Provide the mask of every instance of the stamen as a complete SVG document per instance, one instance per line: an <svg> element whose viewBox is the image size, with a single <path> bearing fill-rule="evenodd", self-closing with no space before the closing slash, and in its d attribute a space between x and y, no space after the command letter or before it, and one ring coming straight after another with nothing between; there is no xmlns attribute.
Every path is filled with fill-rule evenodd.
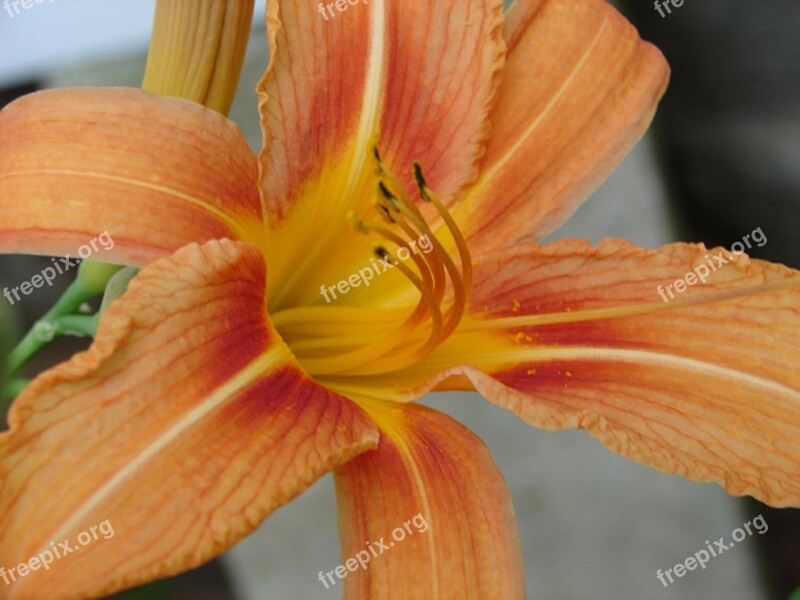
<svg viewBox="0 0 800 600"><path fill-rule="evenodd" d="M375 254L408 280L420 294L414 310L381 307L368 308L315 306L284 311L273 316L273 321L295 352L301 364L312 376L334 378L385 373L405 368L428 356L453 333L464 315L473 277L471 259L465 240L453 218L426 182L422 169L418 163L413 164L413 174L421 199L433 205L453 239L461 263L458 267L442 242L434 233L417 204L411 197L396 174L383 162L376 146L374 152L380 179L375 207L384 224L368 221L353 212L346 216L355 229L366 234L376 234L397 248L392 252L381 246L375 247ZM413 259L415 268L403 263L397 254L402 249ZM429 245L419 254L413 243L426 238ZM443 306L449 288L453 294L446 310Z"/></svg>
<svg viewBox="0 0 800 600"><path fill-rule="evenodd" d="M427 185L421 166L418 162L414 162L413 167L415 180L416 180L421 198L432 203L443 220L457 246L460 255L464 285L467 294L471 293L473 277L473 272L471 254L465 239L452 216L437 196Z"/></svg>
<svg viewBox="0 0 800 600"><path fill-rule="evenodd" d="M432 293L417 276L382 247L377 247L375 253L384 260L394 259L395 267L401 270L404 274L419 291L422 298L413 313L391 335L378 341L342 355L326 358L299 359L302 365L309 373L316 375L331 375L351 370L383 356L407 339L415 330L424 316L426 309L430 311L433 321L433 327L429 338L441 336L441 311L434 301Z"/></svg>
<svg viewBox="0 0 800 600"><path fill-rule="evenodd" d="M392 218L396 221L411 239L418 239L424 233L429 240L435 237L431 230L418 227L416 232L402 215L407 214L403 208L406 203L402 203L388 188L382 180L379 185L380 198L387 204L381 204L382 208L394 214ZM441 254L438 250L435 254L428 256L424 259L430 264L435 283L434 294L437 299L437 303L441 302L446 289L445 266L440 256ZM415 222L424 224L424 219L415 206L411 203L415 212ZM410 201L406 194L406 200Z"/></svg>
<svg viewBox="0 0 800 600"><path fill-rule="evenodd" d="M406 324L412 327L416 327L425 317L426 310L439 312L439 308L434 301L429 287L425 286L424 282L417 277L412 271L403 265L397 257L392 255L384 248L379 246L375 250L375 254L382 260L391 264L407 277L421 293L421 297L414 311L406 320Z"/></svg>
<svg viewBox="0 0 800 600"><path fill-rule="evenodd" d="M447 279L443 262L439 257L438 253L429 254L425 253L425 260L432 272L434 283L434 294L438 303L440 304L446 291ZM423 236L422 232L415 230L399 212L394 217L399 226L410 239L418 240Z"/></svg>
<svg viewBox="0 0 800 600"><path fill-rule="evenodd" d="M287 342L300 336L316 338L326 336L340 336L352 331L353 324L358 323L360 331L379 331L388 329L406 316L408 310L401 308L381 308L381 309L339 306L327 306L323 305L285 309L271 316L272 323L281 333Z"/></svg>
<svg viewBox="0 0 800 600"><path fill-rule="evenodd" d="M419 220L424 220L424 217L419 209L396 174L383 163L379 163L380 173L386 178L393 189L397 191L403 204L416 215Z"/></svg>
<svg viewBox="0 0 800 600"><path fill-rule="evenodd" d="M454 331L464 312L466 292L461 275L444 247L426 223L412 214L410 210L402 204L397 204L397 210L428 236L434 249L437 253L449 275L454 289L454 305L448 312L447 324L445 327L445 333L447 337Z"/></svg>
<svg viewBox="0 0 800 600"><path fill-rule="evenodd" d="M392 224L396 223L396 221L392 215L392 213L390 209L382 204L376 202L376 209L382 216L387 223Z"/></svg>
<svg viewBox="0 0 800 600"><path fill-rule="evenodd" d="M415 252L411 252L410 244L405 240L391 231L378 225L368 222L353 214L352 221L357 221L356 228L364 233L374 232L393 242L399 247L408 250L410 256L416 265L427 287L433 287L433 278L429 267L425 259Z"/></svg>

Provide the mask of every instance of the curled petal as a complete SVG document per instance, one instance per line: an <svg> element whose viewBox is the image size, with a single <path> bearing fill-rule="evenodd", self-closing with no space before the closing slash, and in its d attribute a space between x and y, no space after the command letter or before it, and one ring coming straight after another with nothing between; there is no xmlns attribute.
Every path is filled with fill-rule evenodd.
<svg viewBox="0 0 800 600"><path fill-rule="evenodd" d="M292 2L281 0L268 6L268 23L272 54L271 66L260 85L262 121L267 142L261 157L265 167L263 185L273 216L285 214L306 183L317 178L324 165L346 160L362 167L371 160L376 133L380 133L380 145L389 161L412 183L411 164L416 159L428 166L427 177L442 196L448 197L477 176L476 163L488 132L487 113L497 85L496 79L503 62L502 2L495 0L474 0L446 5L428 0L412 3L390 0L357 1L341 14L311 0ZM329 195L316 200L327 203L350 200Z"/></svg>
<svg viewBox="0 0 800 600"><path fill-rule="evenodd" d="M546 429L584 428L613 451L662 471L698 481L716 481L733 495L748 494L775 506L800 506L800 272L700 245L674 244L657 251L643 250L625 242L609 240L595 247L575 240L544 246L524 246L484 258L476 266L475 322L466 327L459 345L478 349L463 363L472 365L451 383L463 386L465 374L486 398L517 413L525 421ZM681 293L673 291L676 280L695 282ZM470 336L482 336L483 342L468 341ZM674 300L665 290L671 284Z"/></svg>
<svg viewBox="0 0 800 600"><path fill-rule="evenodd" d="M668 67L660 51L640 39L635 29L604 0L518 0L509 11L505 31L509 54L492 116L492 135L481 165L481 178L456 213L475 252L508 246L522 239L539 240L557 227L604 181L648 127L668 79Z"/></svg>
<svg viewBox="0 0 800 600"><path fill-rule="evenodd" d="M89 88L45 91L23 97L0 111L0 252L75 256L80 248L107 230L115 245L103 254L103 261L140 266L170 254L186 244L228 237L261 245L263 235L255 158L237 127L219 114L185 100L160 97L140 90Z"/></svg>
<svg viewBox="0 0 800 600"><path fill-rule="evenodd" d="M252 531L268 514L301 492L321 475L377 444L377 428L355 404L318 386L303 374L265 315L265 266L258 251L246 244L226 241L190 246L142 271L124 296L106 311L93 347L36 379L14 403L9 417L10 430L0 436L0 565L18 565L63 540L80 550L13 583L2 596L12 600L93 597L186 570L212 559ZM114 535L84 544L80 534L108 520Z"/></svg>
<svg viewBox="0 0 800 600"><path fill-rule="evenodd" d="M409 2L399 1L387 3L389 36L385 99L380 131L381 148L385 159L403 179L408 189L416 189L410 166L416 160L424 166L426 179L445 203L454 199L464 186L477 179L479 160L483 154L490 131L489 114L495 100L505 58L505 44L502 38L502 0L473 0L445 3L428 0Z"/></svg>
<svg viewBox="0 0 800 600"><path fill-rule="evenodd" d="M612 451L667 473L678 474L692 480L717 482L733 495L751 495L774 506L800 506L800 272L702 245L674 244L658 250L644 250L622 241L608 240L596 246L575 239L544 246L523 245L477 258L470 314L454 336L419 365L387 375L346 382L350 391L409 403L430 390L477 390L491 401L514 412L526 422L544 429L584 428ZM676 280L694 282L681 292L674 289Z"/></svg>

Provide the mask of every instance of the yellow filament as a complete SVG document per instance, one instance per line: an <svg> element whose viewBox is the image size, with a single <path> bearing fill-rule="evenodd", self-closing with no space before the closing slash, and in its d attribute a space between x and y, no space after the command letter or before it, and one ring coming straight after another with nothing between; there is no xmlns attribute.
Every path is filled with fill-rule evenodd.
<svg viewBox="0 0 800 600"><path fill-rule="evenodd" d="M331 306L311 306L286 309L271 315L271 321L278 329L295 324L300 325L328 322L332 320L364 323L394 321L399 317L407 312L405 309L394 309L382 308L379 312L372 308Z"/></svg>
<svg viewBox="0 0 800 600"><path fill-rule="evenodd" d="M467 294L471 293L473 275L473 271L471 255L466 241L452 216L434 192L428 187L421 168L420 164L415 162L414 165L414 173L421 197L426 200L432 203L443 220L457 246L460 256L464 286Z"/></svg>
<svg viewBox="0 0 800 600"><path fill-rule="evenodd" d="M434 295L438 304L440 304L446 290L446 278L445 269L442 261L436 253L430 255L426 253L425 259L430 268L434 283L433 282ZM421 233L412 228L401 214L397 213L394 217L395 221L411 239L417 239L421 237Z"/></svg>
<svg viewBox="0 0 800 600"><path fill-rule="evenodd" d="M424 317L426 309L430 311L434 324L433 331L440 335L441 331L441 312L435 301L430 288L426 287L421 279L389 253L384 251L377 253L385 260L389 258L394 258L394 266L400 270L421 293L421 300L412 314L390 335L378 341L342 355L326 358L315 358L305 359L299 356L299 361L306 371L313 375L329 375L344 372L360 366L385 354L404 342L414 331Z"/></svg>
<svg viewBox="0 0 800 600"><path fill-rule="evenodd" d="M432 287L433 283L432 273L425 259L415 252L411 252L410 243L391 231L385 228L362 219L353 213L350 219L355 222L357 228L365 232L377 233L383 237L390 240L399 247L408 250L411 257L419 270L426 287Z"/></svg>
<svg viewBox="0 0 800 600"><path fill-rule="evenodd" d="M376 208L386 225L381 225L367 221L352 212L347 216L357 231L378 236L398 247L393 253L378 246L376 254L395 268L414 286L421 296L413 310L381 307L370 308L336 307L320 305L283 310L272 317L273 322L292 349L305 370L315 377L331 379L374 375L396 371L413 365L429 355L455 331L464 316L468 295L471 291L473 276L470 253L465 240L454 220L440 200L427 185L419 165L415 163L413 171L420 197L433 205L453 239L459 254L460 268L427 223L422 212L408 193L397 176L382 162L376 149L375 153L382 179L379 186ZM402 247L413 260L416 269L403 264L396 254ZM426 237L430 246L420 255L413 244L415 239ZM452 287L452 297L446 311L443 306L448 287L448 278Z"/></svg>
<svg viewBox="0 0 800 600"><path fill-rule="evenodd" d="M447 323L445 327L445 337L449 336L456 328L463 314L465 307L465 297L466 291L460 274L452 259L424 220L416 217L408 207L398 202L392 205L395 210L405 216L414 226L427 235L435 251L442 260L453 285L454 297L454 303L447 315Z"/></svg>

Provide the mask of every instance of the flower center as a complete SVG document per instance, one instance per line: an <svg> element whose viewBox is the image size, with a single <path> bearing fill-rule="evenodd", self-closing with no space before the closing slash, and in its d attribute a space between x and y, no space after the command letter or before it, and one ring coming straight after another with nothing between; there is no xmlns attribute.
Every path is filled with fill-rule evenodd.
<svg viewBox="0 0 800 600"><path fill-rule="evenodd" d="M316 306L287 309L273 315L273 322L306 371L316 378L331 378L374 375L396 371L417 363L431 353L453 333L463 317L472 282L472 261L466 242L452 216L427 184L420 165L414 162L413 171L420 198L434 207L458 252L460 266L456 264L443 243L432 230L422 212L396 175L382 160L376 148L374 153L380 175L375 208L384 223L378 224L351 212L348 217L355 230L365 234L378 234L384 242L373 251L384 267L396 270L416 289L420 297L414 307L398 308L393 306L359 307ZM408 264L403 264L403 258L413 260ZM423 252L417 250L418 239Z"/></svg>

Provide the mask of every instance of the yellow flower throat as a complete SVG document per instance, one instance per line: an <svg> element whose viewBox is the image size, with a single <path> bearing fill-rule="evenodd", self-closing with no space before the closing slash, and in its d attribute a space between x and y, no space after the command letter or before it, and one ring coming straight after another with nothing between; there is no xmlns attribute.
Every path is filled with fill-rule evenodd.
<svg viewBox="0 0 800 600"><path fill-rule="evenodd" d="M449 231L459 255L458 266L431 228L423 214L398 177L384 164L376 148L374 153L380 176L375 207L385 224L368 221L353 212L348 214L351 225L362 233L379 235L387 242L386 246L378 246L373 250L378 258L394 266L420 294L414 309L379 306L366 308L352 307L318 306L286 309L273 315L273 322L305 370L314 377L333 378L376 375L396 371L415 364L429 355L455 331L464 314L472 283L472 262L466 241L451 214L427 184L421 166L414 162L413 171L420 198L434 206L444 226ZM429 240L431 251L421 254L409 251L422 236ZM415 268L403 264L397 255L404 250Z"/></svg>

